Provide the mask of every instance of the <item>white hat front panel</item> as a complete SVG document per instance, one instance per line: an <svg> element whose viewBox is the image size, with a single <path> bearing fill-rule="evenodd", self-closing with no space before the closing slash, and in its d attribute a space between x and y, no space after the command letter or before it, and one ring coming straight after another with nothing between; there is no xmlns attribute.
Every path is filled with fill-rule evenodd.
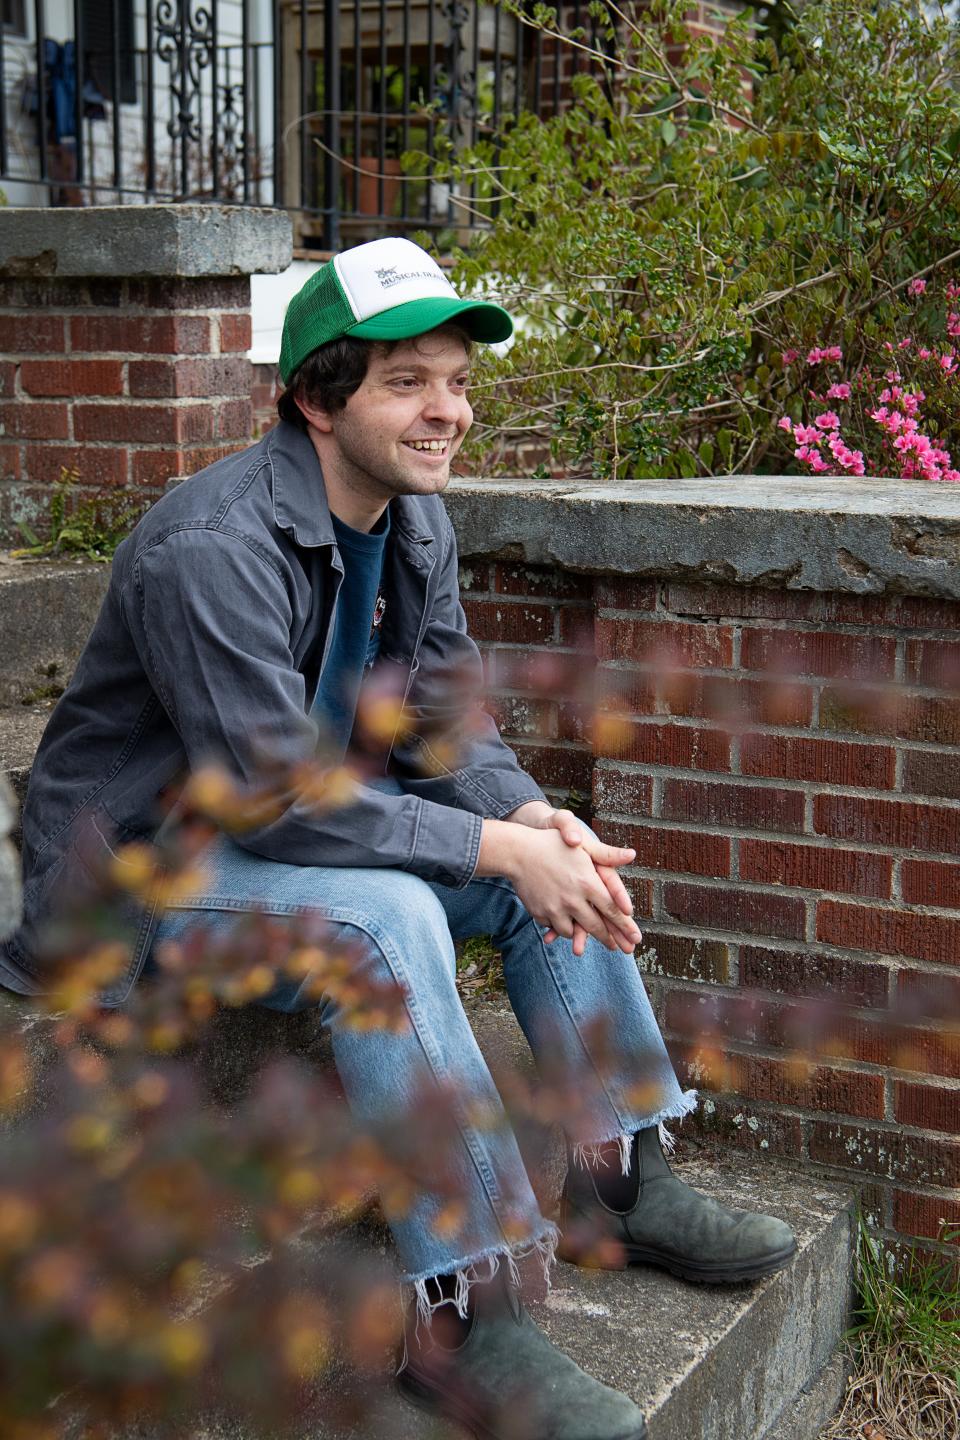
<svg viewBox="0 0 960 1440"><path fill-rule="evenodd" d="M398 305L427 297L458 298L455 290L433 258L413 242L399 238L386 238L362 245L335 257L333 262L344 292L358 322L366 320Z"/></svg>

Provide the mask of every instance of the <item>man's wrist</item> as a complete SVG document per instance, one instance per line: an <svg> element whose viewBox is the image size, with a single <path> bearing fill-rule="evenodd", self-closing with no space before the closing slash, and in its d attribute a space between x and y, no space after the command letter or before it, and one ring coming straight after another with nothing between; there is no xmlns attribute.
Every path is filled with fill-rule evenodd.
<svg viewBox="0 0 960 1440"><path fill-rule="evenodd" d="M507 822L524 825L531 828L542 829L546 827L554 813L552 806L546 800L531 800L522 804L504 817Z"/></svg>
<svg viewBox="0 0 960 1440"><path fill-rule="evenodd" d="M475 876L498 875L514 880L522 851L529 841L520 831L506 820L498 820L486 818L482 821L479 853Z"/></svg>

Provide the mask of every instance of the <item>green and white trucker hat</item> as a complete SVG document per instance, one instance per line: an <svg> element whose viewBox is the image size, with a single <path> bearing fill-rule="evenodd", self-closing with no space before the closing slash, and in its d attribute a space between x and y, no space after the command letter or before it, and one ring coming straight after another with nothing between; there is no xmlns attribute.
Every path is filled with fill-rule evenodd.
<svg viewBox="0 0 960 1440"><path fill-rule="evenodd" d="M435 260L416 244L404 238L385 238L366 243L338 255L313 274L288 305L283 327L279 369L285 385L312 351L341 336L350 335L369 340L402 340L422 334L448 321L455 321L475 340L488 343L505 340L513 333L513 321L506 311L491 302L461 299Z"/></svg>

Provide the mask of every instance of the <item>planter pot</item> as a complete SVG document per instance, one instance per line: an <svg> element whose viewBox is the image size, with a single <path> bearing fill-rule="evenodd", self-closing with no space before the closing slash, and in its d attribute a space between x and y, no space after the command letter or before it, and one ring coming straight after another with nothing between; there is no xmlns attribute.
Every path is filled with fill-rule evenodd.
<svg viewBox="0 0 960 1440"><path fill-rule="evenodd" d="M357 213L364 215L379 215L390 216L395 213L400 195L402 169L399 158L382 158L375 156L360 156L356 163L360 171L357 199ZM382 207L380 203L380 178L382 174ZM348 196L352 197L352 186L348 186Z"/></svg>

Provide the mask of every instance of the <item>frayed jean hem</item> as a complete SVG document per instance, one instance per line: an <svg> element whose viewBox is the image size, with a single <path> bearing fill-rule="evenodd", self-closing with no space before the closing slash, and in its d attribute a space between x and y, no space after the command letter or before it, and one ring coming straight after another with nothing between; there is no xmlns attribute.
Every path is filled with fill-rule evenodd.
<svg viewBox="0 0 960 1440"><path fill-rule="evenodd" d="M622 1175L627 1176L630 1172L633 1138L635 1130L657 1127L661 1144L666 1154L672 1154L675 1147L674 1138L666 1126L669 1121L681 1121L698 1107L698 1091L690 1090L682 1093L679 1100L637 1123L634 1130L620 1131L605 1137L600 1137L589 1143L578 1143L571 1146L572 1163L582 1167L595 1167L606 1164L600 1148L615 1142L619 1145Z"/></svg>
<svg viewBox="0 0 960 1440"><path fill-rule="evenodd" d="M520 1289L519 1263L535 1254L540 1257L545 1282L549 1291L551 1280L551 1272L560 1233L552 1222L544 1222L542 1229L531 1238L514 1244L488 1248L460 1259L453 1268L444 1272L454 1276L456 1284L454 1296L432 1301L428 1293L429 1282L437 1278L435 1272L402 1275L401 1283L412 1286L415 1291L417 1322L429 1326L434 1312L443 1305L452 1304L461 1318L466 1318L470 1288L476 1283L489 1283L498 1273L502 1264L506 1264L512 1285Z"/></svg>

